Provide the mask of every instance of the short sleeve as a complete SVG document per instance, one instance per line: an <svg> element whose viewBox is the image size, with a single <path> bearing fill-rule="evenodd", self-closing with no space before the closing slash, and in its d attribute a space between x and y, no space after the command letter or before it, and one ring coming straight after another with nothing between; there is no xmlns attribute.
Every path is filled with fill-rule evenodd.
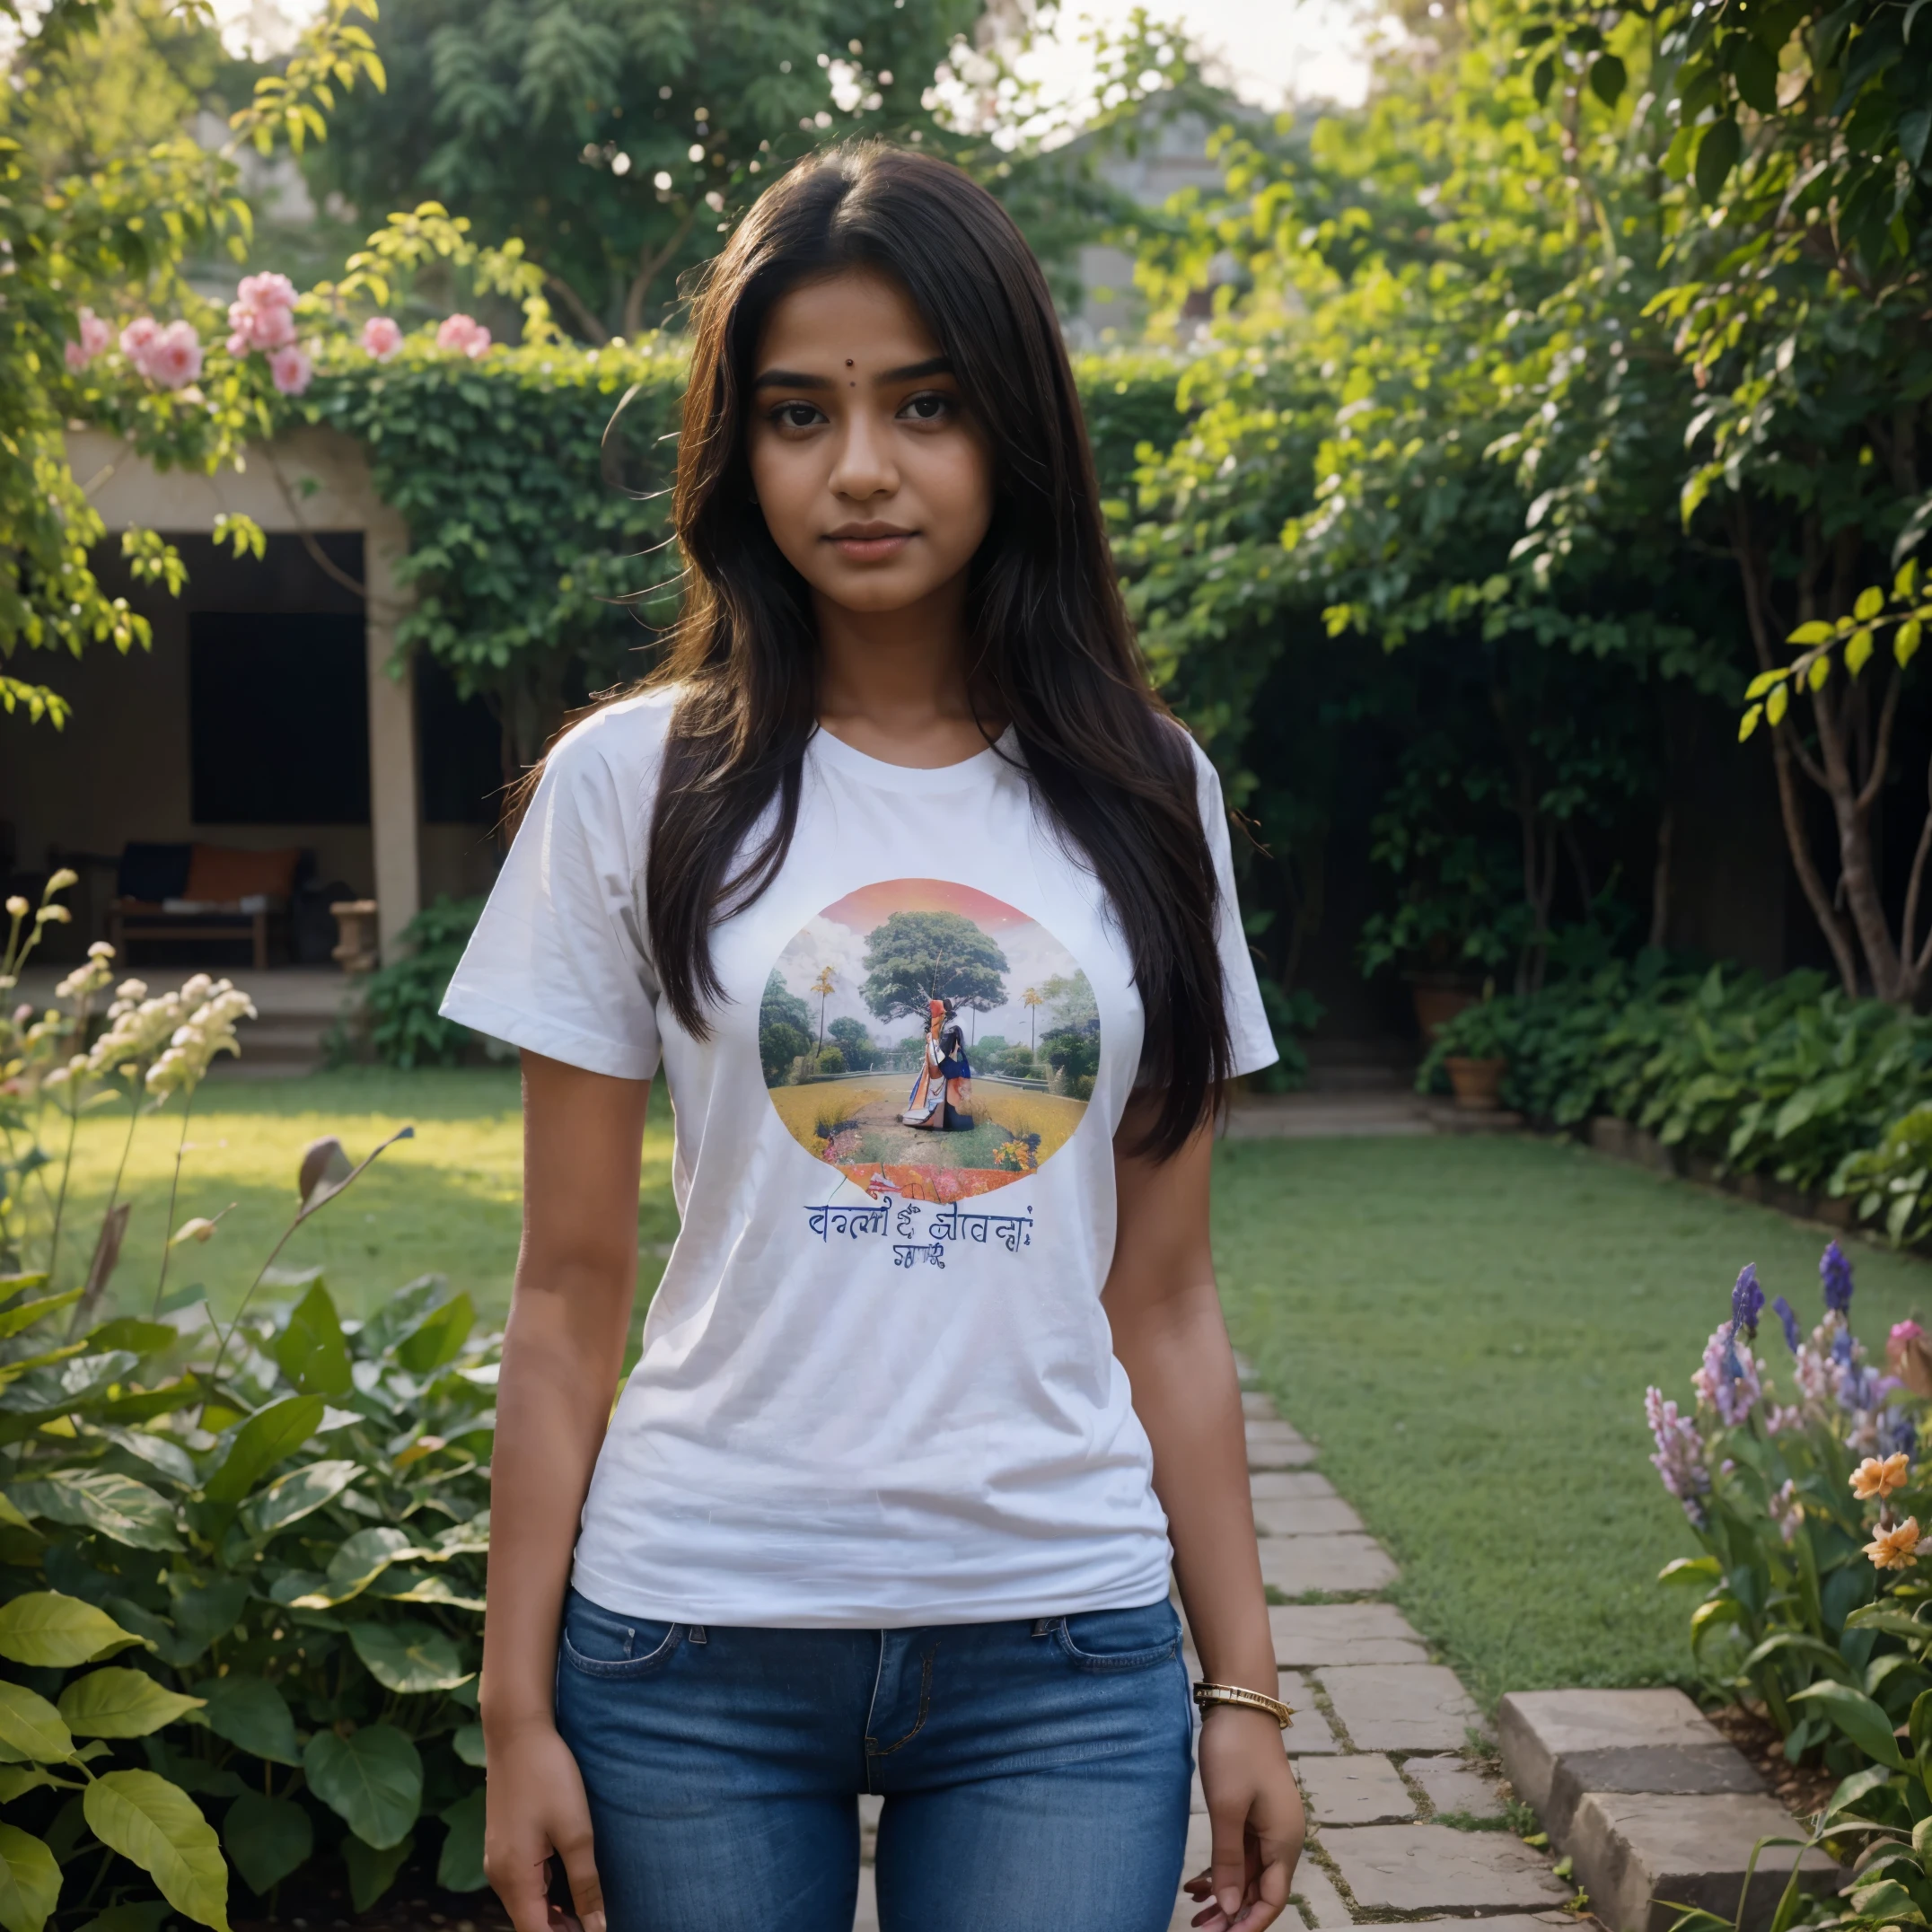
<svg viewBox="0 0 1932 1932"><path fill-rule="evenodd" d="M1263 1005L1252 958L1243 926L1233 868L1232 847L1228 817L1217 773L1205 753L1194 745L1200 811L1217 882L1216 935L1233 1059L1230 1073L1236 1076L1255 1072L1275 1063L1279 1058Z"/></svg>
<svg viewBox="0 0 1932 1932"><path fill-rule="evenodd" d="M625 724L621 707L594 716L557 745L441 1006L442 1014L490 1036L578 1067L621 1078L649 1079L658 1067L661 1047L654 1005L657 989L648 964L642 891L642 862L649 804L648 776L634 760L613 756Z"/></svg>

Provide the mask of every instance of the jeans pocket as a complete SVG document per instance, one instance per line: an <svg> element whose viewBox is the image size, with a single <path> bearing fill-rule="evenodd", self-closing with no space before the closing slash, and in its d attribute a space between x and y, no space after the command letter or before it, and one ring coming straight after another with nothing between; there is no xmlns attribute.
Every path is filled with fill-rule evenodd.
<svg viewBox="0 0 1932 1932"><path fill-rule="evenodd" d="M1059 1619L1054 1634L1064 1656L1077 1669L1093 1672L1123 1672L1148 1668L1177 1656L1180 1639L1179 1620L1171 1603L1164 1598L1155 1604L1128 1609L1081 1612Z"/></svg>
<svg viewBox="0 0 1932 1932"><path fill-rule="evenodd" d="M645 1675L662 1667L680 1645L683 1634L681 1626L631 1617L594 1603L573 1589L567 1596L560 1637L560 1653L563 1662L583 1673L601 1678L629 1678Z"/></svg>

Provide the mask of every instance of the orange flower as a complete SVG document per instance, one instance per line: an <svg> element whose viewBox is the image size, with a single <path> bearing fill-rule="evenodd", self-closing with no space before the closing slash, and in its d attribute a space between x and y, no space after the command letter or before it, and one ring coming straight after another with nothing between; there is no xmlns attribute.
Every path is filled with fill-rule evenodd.
<svg viewBox="0 0 1932 1932"><path fill-rule="evenodd" d="M1861 1500L1884 1499L1905 1486L1909 1479L1910 1462L1906 1453L1898 1453L1883 1459L1867 1456L1853 1472L1851 1485L1855 1497Z"/></svg>
<svg viewBox="0 0 1932 1932"><path fill-rule="evenodd" d="M1920 1532L1916 1518L1909 1518L1891 1529L1876 1529L1873 1541L1866 1545L1864 1551L1876 1568L1897 1569L1910 1568L1916 1563Z"/></svg>

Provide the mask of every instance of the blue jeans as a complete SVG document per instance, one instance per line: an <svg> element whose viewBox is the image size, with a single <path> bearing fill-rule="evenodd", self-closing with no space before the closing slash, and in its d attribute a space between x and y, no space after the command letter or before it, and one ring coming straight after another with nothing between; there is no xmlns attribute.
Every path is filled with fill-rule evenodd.
<svg viewBox="0 0 1932 1932"><path fill-rule="evenodd" d="M875 1872L882 1932L1164 1932L1174 1906L1188 1823L1191 1743L1190 1694L1171 1604L1019 1621L883 1630L709 1628L654 1622L608 1611L572 1590L566 1603L556 1696L558 1726L584 1773L610 1932L852 1932L859 1862L858 1794L883 1794Z"/></svg>

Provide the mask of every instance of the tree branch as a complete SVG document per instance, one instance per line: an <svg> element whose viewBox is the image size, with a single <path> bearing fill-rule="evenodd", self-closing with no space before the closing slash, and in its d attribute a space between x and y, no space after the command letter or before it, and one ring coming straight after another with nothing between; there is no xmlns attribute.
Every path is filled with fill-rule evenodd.
<svg viewBox="0 0 1932 1932"><path fill-rule="evenodd" d="M663 246L654 253L640 252L639 268L627 293L623 311L623 325L627 338L632 339L642 331L645 297L655 277L682 246L695 222L701 201L692 200L677 228Z"/></svg>
<svg viewBox="0 0 1932 1932"><path fill-rule="evenodd" d="M1876 801L1888 770L1890 754L1902 680L1895 670L1892 675L1882 707L1869 774L1857 798L1857 808L1861 814L1868 812Z"/></svg>
<svg viewBox="0 0 1932 1932"><path fill-rule="evenodd" d="M554 272L546 271L545 285L560 298L584 332L593 342L601 347L610 340L610 332L571 285Z"/></svg>

